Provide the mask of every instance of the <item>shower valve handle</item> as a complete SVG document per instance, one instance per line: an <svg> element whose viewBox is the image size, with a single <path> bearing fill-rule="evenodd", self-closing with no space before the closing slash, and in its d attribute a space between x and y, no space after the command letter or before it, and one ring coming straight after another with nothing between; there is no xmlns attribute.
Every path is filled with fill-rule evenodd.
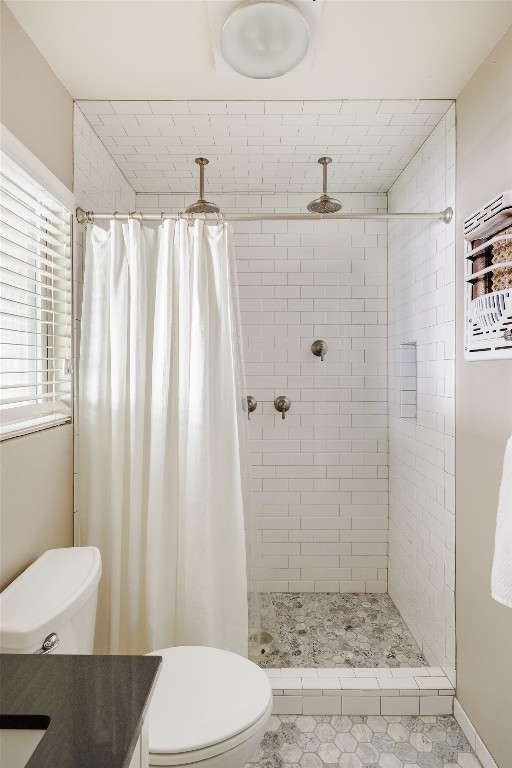
<svg viewBox="0 0 512 768"><path fill-rule="evenodd" d="M258 404L256 399L253 396L249 395L247 397L247 402L248 418L250 421L250 416L256 409Z"/></svg>
<svg viewBox="0 0 512 768"><path fill-rule="evenodd" d="M324 357L328 350L327 343L323 340L317 340L312 343L311 348L312 353L316 356L319 356L322 362L324 361Z"/></svg>
<svg viewBox="0 0 512 768"><path fill-rule="evenodd" d="M277 396L274 401L274 406L276 410L282 414L282 419L285 420L285 413L290 409L291 403L290 399L283 395L281 396Z"/></svg>

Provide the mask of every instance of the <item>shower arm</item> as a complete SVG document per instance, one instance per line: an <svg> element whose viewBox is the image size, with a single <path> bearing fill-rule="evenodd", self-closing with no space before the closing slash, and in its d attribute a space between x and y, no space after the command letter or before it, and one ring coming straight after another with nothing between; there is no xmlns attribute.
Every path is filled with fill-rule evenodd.
<svg viewBox="0 0 512 768"><path fill-rule="evenodd" d="M204 201L204 169L205 165L209 162L206 158L198 157L195 161L199 166L199 170L200 174L199 179L199 200Z"/></svg>

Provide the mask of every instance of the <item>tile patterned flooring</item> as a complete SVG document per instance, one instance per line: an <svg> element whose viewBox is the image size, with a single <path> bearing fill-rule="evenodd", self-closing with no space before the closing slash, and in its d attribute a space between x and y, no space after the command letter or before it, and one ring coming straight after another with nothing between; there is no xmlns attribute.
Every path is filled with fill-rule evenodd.
<svg viewBox="0 0 512 768"><path fill-rule="evenodd" d="M453 716L386 716L313 716L273 715L259 748L245 768L354 768L482 768L480 763Z"/></svg>
<svg viewBox="0 0 512 768"><path fill-rule="evenodd" d="M262 667L414 667L427 666L427 662L388 594L293 593L265 593L260 596L263 629L271 631L274 640L264 647L265 653L261 654L254 646L250 646L250 657Z"/></svg>

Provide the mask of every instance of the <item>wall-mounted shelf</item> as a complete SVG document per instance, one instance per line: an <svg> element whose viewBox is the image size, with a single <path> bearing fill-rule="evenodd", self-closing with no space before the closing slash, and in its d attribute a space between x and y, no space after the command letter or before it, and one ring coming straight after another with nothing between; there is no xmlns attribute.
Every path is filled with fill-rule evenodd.
<svg viewBox="0 0 512 768"><path fill-rule="evenodd" d="M464 236L466 241L465 262L465 358L469 360L504 359L512 358L512 231L504 231L512 229L512 190L508 190L468 218L464 224Z"/></svg>

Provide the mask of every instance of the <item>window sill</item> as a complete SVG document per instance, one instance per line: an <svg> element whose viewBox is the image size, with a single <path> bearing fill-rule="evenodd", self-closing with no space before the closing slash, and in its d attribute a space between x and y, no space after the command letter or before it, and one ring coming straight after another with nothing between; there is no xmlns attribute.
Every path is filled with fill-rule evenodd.
<svg viewBox="0 0 512 768"><path fill-rule="evenodd" d="M10 439L31 434L32 433L62 425L71 422L71 416L68 414L52 414L24 421L20 423L0 426L0 442Z"/></svg>

